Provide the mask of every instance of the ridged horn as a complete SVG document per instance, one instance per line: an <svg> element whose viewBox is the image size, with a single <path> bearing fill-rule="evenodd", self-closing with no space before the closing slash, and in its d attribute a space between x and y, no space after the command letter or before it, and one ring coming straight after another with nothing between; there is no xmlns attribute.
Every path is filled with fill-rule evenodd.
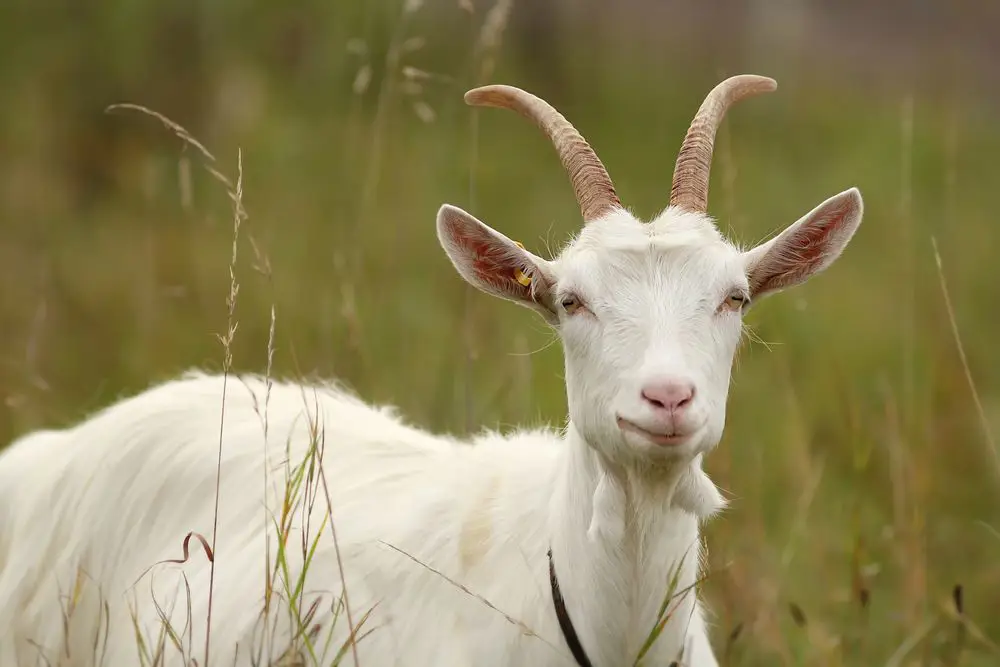
<svg viewBox="0 0 1000 667"><path fill-rule="evenodd" d="M737 75L722 81L708 94L691 123L684 140L676 161L671 190L670 204L694 212L705 212L707 208L710 171L716 132L730 106L747 97L776 90L778 84L773 79L755 75Z"/></svg>
<svg viewBox="0 0 1000 667"><path fill-rule="evenodd" d="M521 89L505 85L489 85L469 90L463 98L468 105L510 109L535 122L551 140L570 179L585 223L598 218L614 208L621 208L621 204L607 170L594 151L572 124L547 102Z"/></svg>

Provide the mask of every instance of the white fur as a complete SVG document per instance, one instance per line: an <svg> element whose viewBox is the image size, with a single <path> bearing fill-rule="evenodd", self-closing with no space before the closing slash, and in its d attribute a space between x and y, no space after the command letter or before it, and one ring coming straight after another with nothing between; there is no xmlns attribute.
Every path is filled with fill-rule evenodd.
<svg viewBox="0 0 1000 667"><path fill-rule="evenodd" d="M292 631L285 611L272 612L270 632L261 623L268 535L274 562L274 515L279 514L286 461L300 462L310 449L310 424L317 424L353 619L375 606L358 649L361 665L508 666L573 664L553 613L546 554L550 546L569 614L594 667L630 665L655 620L675 567L680 591L695 584L702 556L698 524L724 504L700 463L722 436L731 365L741 334L741 313L718 308L732 291L758 286L752 297L791 285L826 267L846 245L861 219L861 195L851 189L825 202L766 247L744 252L724 240L706 216L668 209L649 225L620 210L587 225L558 258L548 262L529 253L457 208L443 206L437 223L443 246L462 275L485 291L532 306L552 323L564 342L569 413L567 428L480 435L471 445L409 427L388 409L370 407L336 387L277 383L270 391L266 453L260 414L267 390L260 377L230 378L225 413L212 632L212 665L252 665L265 635L273 636L269 661L287 648ZM223 378L193 373L121 401L71 429L27 435L0 455L0 666L34 664L40 649L55 663L64 647L62 611L79 567L90 577L76 598L67 642L72 665L89 665L99 613L98 588L111 609L105 665L136 664L136 641L128 605L148 637L155 637L159 619L150 591L178 629L188 613L178 573L184 572L190 585L192 655L202 664L210 567L195 540L187 564L147 567L180 556L183 537L191 530L211 538ZM638 395L643 382L665 376L690 378L698 391L681 424L691 435L682 443L664 447L617 426L618 415L651 429L659 423ZM716 667L702 609L693 592L680 598L645 664L667 665L685 649L681 664ZM341 582L334 542L326 525L310 566L304 606L323 598L311 625L329 627ZM302 566L301 533L318 534L327 506L323 491L314 484L311 511L297 510L288 555L293 582ZM491 251L493 273L477 275L471 242ZM587 307L570 316L558 304L569 291L581 296ZM800 252L788 244L803 235L819 244L820 253ZM528 292L509 279L516 267L533 278ZM348 625L341 613L332 646L343 643ZM165 665L183 664L168 642Z"/></svg>

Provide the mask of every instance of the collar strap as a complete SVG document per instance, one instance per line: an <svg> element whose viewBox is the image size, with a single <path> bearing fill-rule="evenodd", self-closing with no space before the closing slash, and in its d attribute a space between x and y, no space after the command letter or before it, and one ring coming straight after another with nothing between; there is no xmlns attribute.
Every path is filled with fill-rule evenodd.
<svg viewBox="0 0 1000 667"><path fill-rule="evenodd" d="M565 605L560 589L550 548L548 552L550 582L554 609L564 638L577 664L581 667L593 667L577 635Z"/></svg>

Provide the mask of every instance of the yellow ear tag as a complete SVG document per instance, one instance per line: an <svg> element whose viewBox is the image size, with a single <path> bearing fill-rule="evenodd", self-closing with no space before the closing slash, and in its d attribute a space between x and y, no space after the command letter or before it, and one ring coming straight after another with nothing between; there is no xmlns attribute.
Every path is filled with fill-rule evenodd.
<svg viewBox="0 0 1000 667"><path fill-rule="evenodd" d="M531 278L525 274L519 269L515 269L514 276L515 280L522 285L526 287L531 286ZM514 243L520 248L524 251L525 248L520 242L515 240Z"/></svg>

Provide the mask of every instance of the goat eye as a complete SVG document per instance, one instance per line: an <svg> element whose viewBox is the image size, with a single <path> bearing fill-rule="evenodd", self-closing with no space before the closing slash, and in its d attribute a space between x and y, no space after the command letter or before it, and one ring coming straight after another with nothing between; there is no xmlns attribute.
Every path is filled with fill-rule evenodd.
<svg viewBox="0 0 1000 667"><path fill-rule="evenodd" d="M567 314L571 315L578 311L583 306L578 298L578 297L570 295L563 298L561 302L561 305Z"/></svg>
<svg viewBox="0 0 1000 667"><path fill-rule="evenodd" d="M740 311L749 301L748 297L741 293L737 292L729 295L723 303L722 307L727 310L734 311Z"/></svg>

